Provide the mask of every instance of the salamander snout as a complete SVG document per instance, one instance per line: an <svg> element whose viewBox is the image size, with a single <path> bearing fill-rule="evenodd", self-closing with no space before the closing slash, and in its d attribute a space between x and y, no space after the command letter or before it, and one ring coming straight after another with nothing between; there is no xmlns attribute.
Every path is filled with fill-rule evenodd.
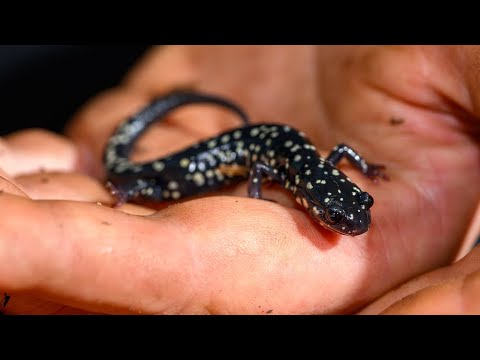
<svg viewBox="0 0 480 360"><path fill-rule="evenodd" d="M359 200L360 204L365 206L368 209L372 207L374 203L374 201L372 197L366 192L362 192L359 196Z"/></svg>

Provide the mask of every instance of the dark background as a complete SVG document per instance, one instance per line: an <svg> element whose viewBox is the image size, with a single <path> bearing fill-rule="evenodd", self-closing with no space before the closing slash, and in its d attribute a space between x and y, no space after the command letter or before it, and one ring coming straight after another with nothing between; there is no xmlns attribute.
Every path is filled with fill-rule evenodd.
<svg viewBox="0 0 480 360"><path fill-rule="evenodd" d="M0 136L21 129L31 127L40 127L61 132L65 124L75 112L90 98L99 92L115 85L119 82L126 72L148 48L147 46L120 46L12 45L0 45Z"/></svg>

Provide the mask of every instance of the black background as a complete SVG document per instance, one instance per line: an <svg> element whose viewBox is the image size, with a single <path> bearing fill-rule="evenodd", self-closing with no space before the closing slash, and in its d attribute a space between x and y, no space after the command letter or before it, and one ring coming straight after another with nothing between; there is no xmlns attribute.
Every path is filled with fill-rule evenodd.
<svg viewBox="0 0 480 360"><path fill-rule="evenodd" d="M16 130L32 127L41 127L60 132L71 117L87 100L99 92L116 85L135 62L148 48L147 46L117 46L49 45L0 45L0 136Z"/></svg>

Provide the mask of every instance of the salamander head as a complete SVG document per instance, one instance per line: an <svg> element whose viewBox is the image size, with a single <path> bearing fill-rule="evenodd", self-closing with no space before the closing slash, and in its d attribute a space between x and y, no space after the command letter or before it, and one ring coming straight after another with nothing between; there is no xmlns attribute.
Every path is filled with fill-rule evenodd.
<svg viewBox="0 0 480 360"><path fill-rule="evenodd" d="M370 224L370 209L373 205L374 201L370 195L359 188L346 176L334 168L326 165L318 170L309 174L308 171L304 172L308 176L300 176L297 180L297 190L296 192L297 200L319 224L329 229L345 235L354 236L359 235L368 231Z"/></svg>
<svg viewBox="0 0 480 360"><path fill-rule="evenodd" d="M361 192L355 197L357 201L340 201L337 199L332 200L325 204L321 204L317 203L310 207L309 211L311 216L324 227L342 234L353 236L359 235L368 231L370 224L370 208L374 202L372 197L366 192Z"/></svg>

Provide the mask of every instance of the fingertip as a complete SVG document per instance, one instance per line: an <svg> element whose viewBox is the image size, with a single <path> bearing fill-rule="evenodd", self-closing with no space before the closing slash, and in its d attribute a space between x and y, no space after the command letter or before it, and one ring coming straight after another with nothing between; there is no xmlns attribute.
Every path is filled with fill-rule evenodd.
<svg viewBox="0 0 480 360"><path fill-rule="evenodd" d="M464 277L461 292L463 309L463 313L468 314L480 314L480 271L476 271Z"/></svg>
<svg viewBox="0 0 480 360"><path fill-rule="evenodd" d="M15 132L4 137L5 141L9 148L9 161L5 161L3 168L10 176L45 171L71 171L75 169L78 158L78 149L73 143L63 136L43 129L33 129L33 128Z"/></svg>
<svg viewBox="0 0 480 360"><path fill-rule="evenodd" d="M0 170L0 194L5 192L6 193L23 197L29 198L25 189L19 184L10 179L9 178L8 176L4 171Z"/></svg>

